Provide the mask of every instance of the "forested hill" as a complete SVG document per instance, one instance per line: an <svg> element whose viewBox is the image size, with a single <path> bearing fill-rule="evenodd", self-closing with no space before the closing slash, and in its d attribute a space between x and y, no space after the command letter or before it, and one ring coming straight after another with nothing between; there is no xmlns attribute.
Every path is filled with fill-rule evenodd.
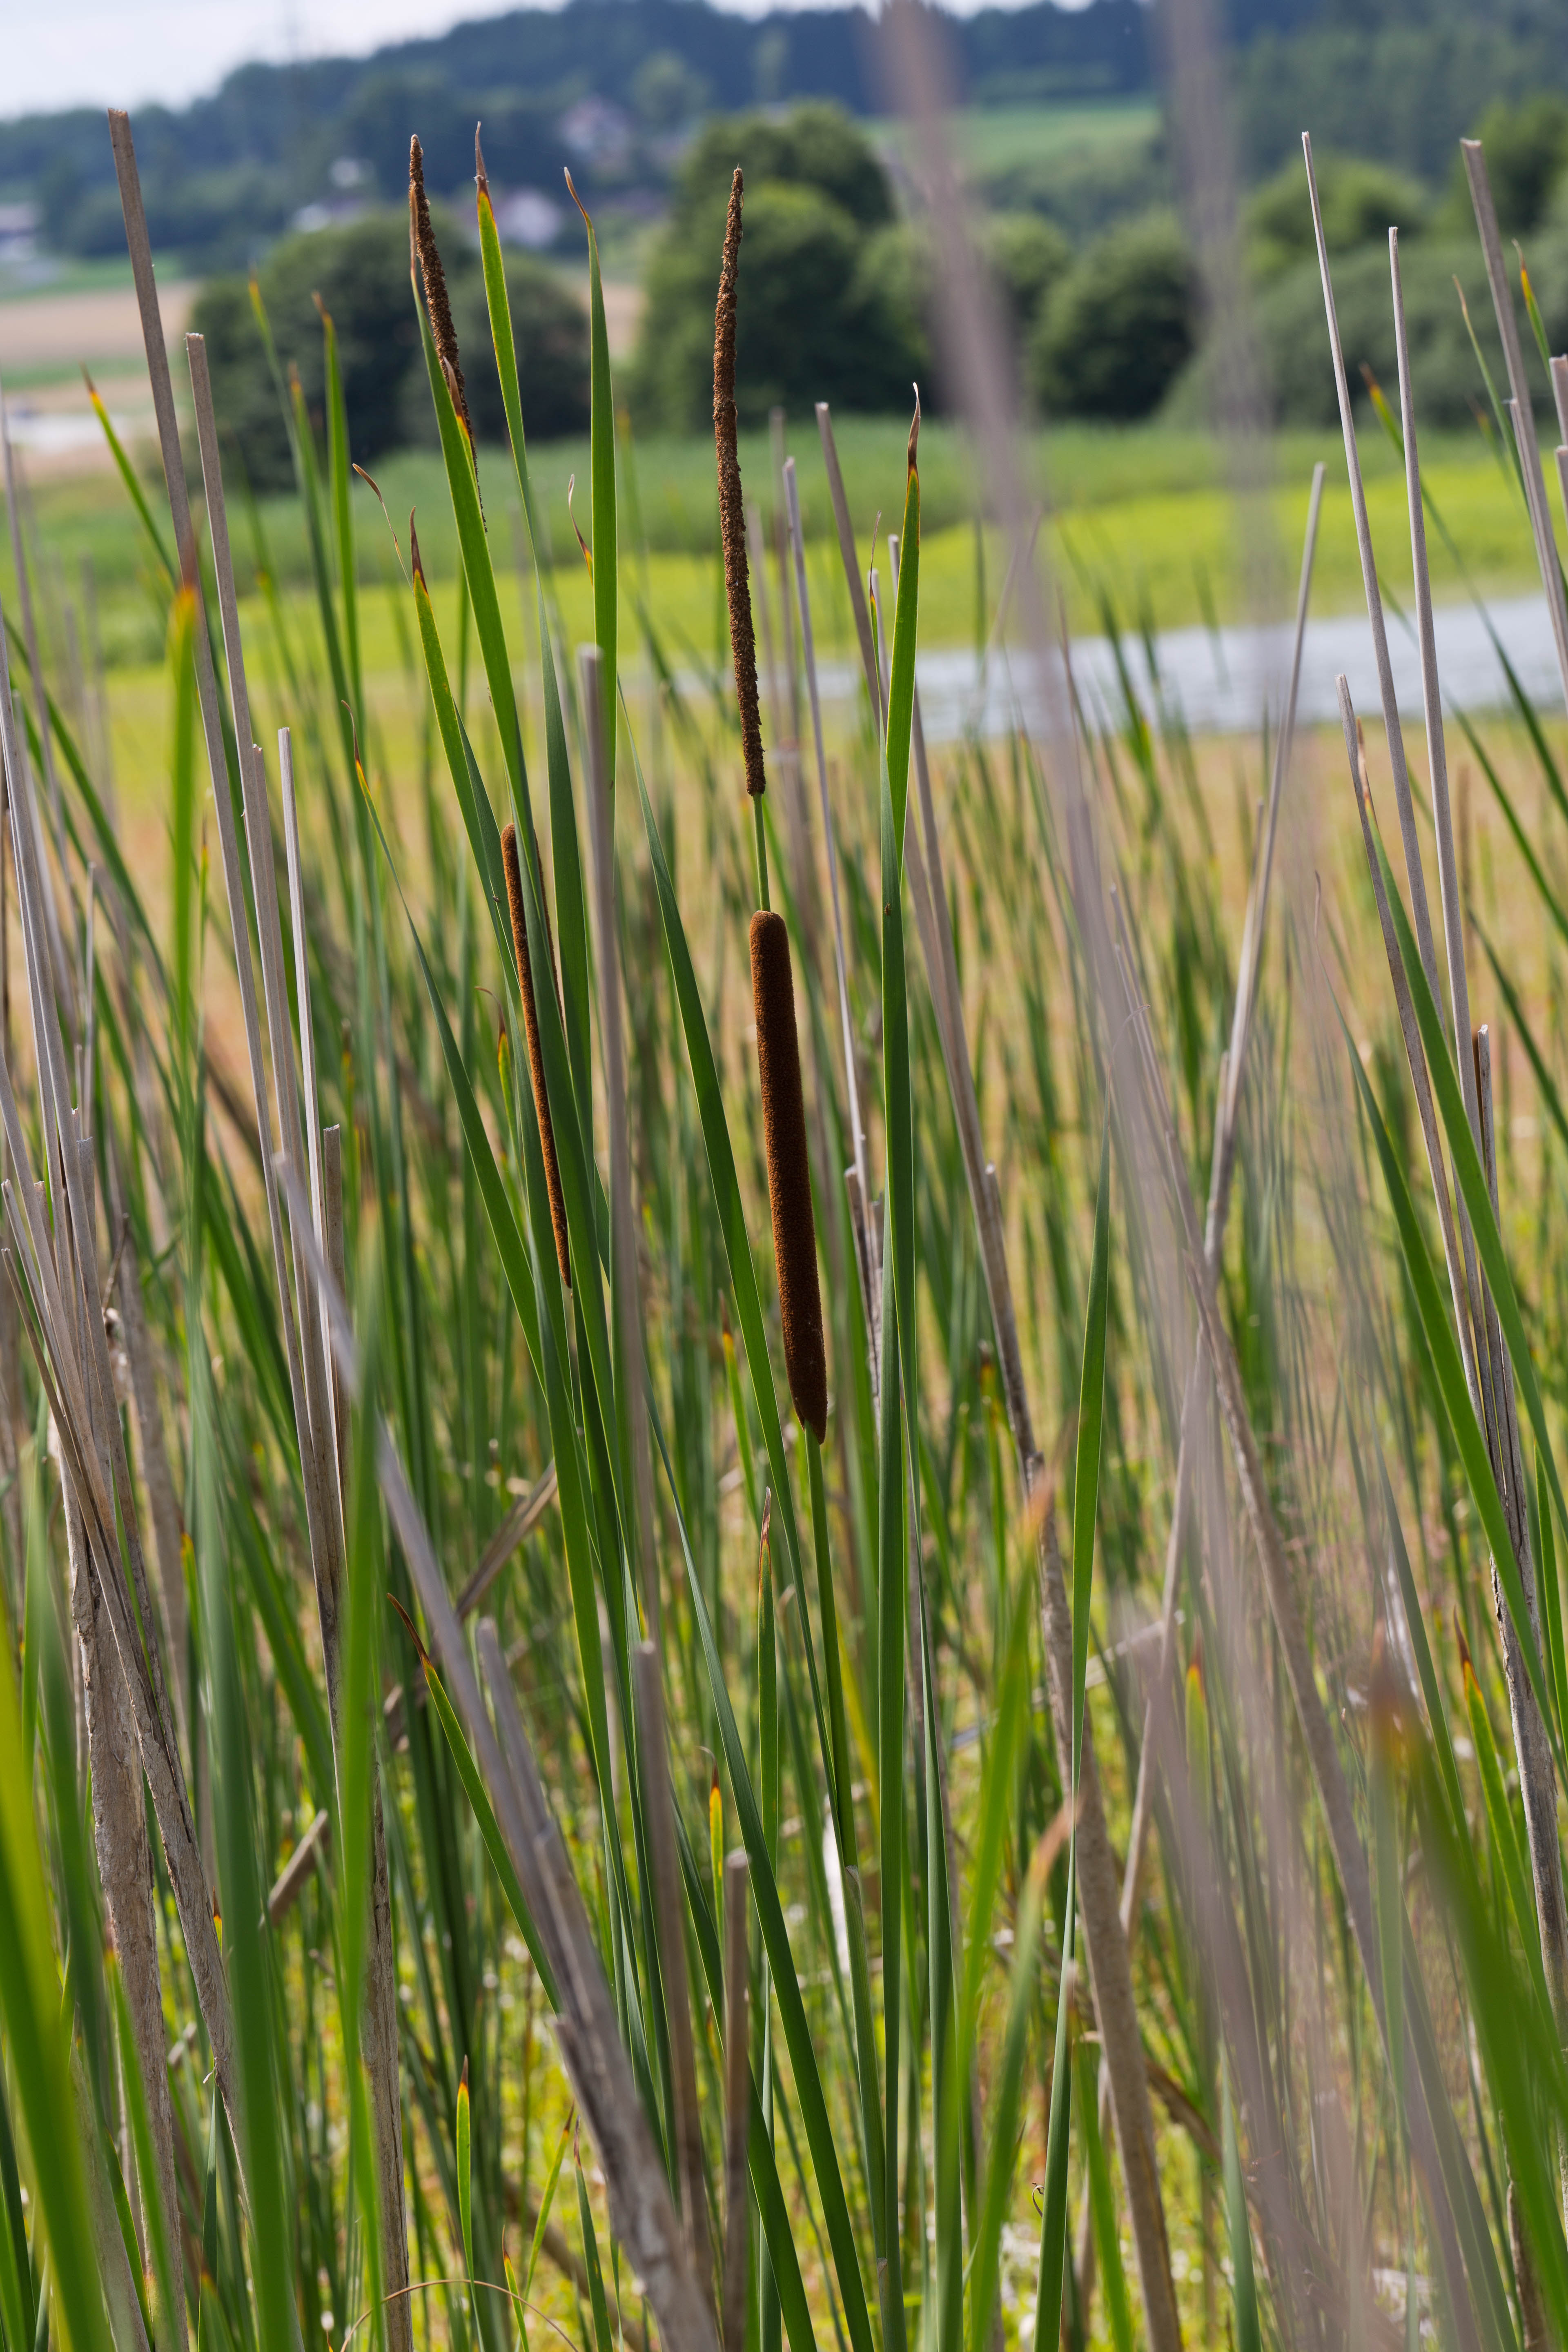
<svg viewBox="0 0 1568 2352"><path fill-rule="evenodd" d="M862 116L886 104L875 27L867 8L816 6L746 18L695 0L570 0L563 8L520 8L363 56L242 66L210 95L183 109L139 108L135 125L153 232L162 250L201 270L246 263L297 220L401 197L411 125L424 139L431 188L454 193L471 179L473 123L483 115L487 163L499 186L558 192L568 163L584 192L635 216L662 210L671 170L697 121L710 111L825 97ZM1447 169L1453 141L1491 100L1568 87L1568 0L1218 0L1218 20L1233 47L1241 156L1248 178L1275 169L1310 119L1322 145L1377 156L1436 182ZM1076 8L1038 0L944 21L957 91L974 105L1094 102L1151 90L1158 74L1152 8L1141 0L1095 0ZM0 203L33 203L44 247L83 257L121 252L123 234L100 110L0 120Z"/></svg>
<svg viewBox="0 0 1568 2352"><path fill-rule="evenodd" d="M561 9L528 7L458 25L440 36L383 47L367 56L243 66L214 93L179 110L146 106L137 111L139 148L152 170L291 172L296 204L317 193L310 181L345 156L369 161L384 194L402 188L410 112L418 114L435 186L454 185L470 172L474 113L485 115L488 160L509 175L557 185L572 143L557 128L571 107L591 98L609 103L656 145L703 110L826 97L862 115L883 104L871 17L863 6L817 7L745 17L692 0L572 0ZM1114 96L1147 88L1152 75L1148 12L1139 0L1097 0L1072 9L1037 1L949 20L950 50L967 97L1012 102ZM112 180L100 111L84 109L0 121L0 192L16 197L43 188L59 232L80 189ZM621 177L637 158L604 136L600 154L573 157L579 178Z"/></svg>

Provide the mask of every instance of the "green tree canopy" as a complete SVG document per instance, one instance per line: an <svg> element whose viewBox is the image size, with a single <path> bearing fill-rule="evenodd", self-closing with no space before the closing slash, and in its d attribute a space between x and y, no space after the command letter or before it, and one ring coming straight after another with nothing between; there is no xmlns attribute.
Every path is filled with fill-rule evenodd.
<svg viewBox="0 0 1568 2352"><path fill-rule="evenodd" d="M319 415L324 393L322 335L316 297L331 315L337 335L352 458L368 465L387 448L432 430L417 322L409 283L407 227L401 213L372 213L345 226L295 235L279 245L259 271L259 289L283 368L297 367L309 409ZM255 488L286 488L291 477L287 440L247 285L237 277L210 282L198 299L192 324L205 336L219 426L237 449ZM588 332L583 307L556 276L531 256L510 255L507 262L524 418L529 430L543 439L585 427L588 412ZM477 257L452 224L438 225L473 419L480 437L500 437L506 428Z"/></svg>
<svg viewBox="0 0 1568 2352"><path fill-rule="evenodd" d="M1332 257L1385 239L1389 226L1399 226L1403 241L1422 230L1429 209L1426 190L1407 175L1365 159L1315 152L1313 160L1328 249ZM1305 163L1299 154L1257 191L1247 203L1244 215L1250 267L1259 282L1268 282L1299 262L1315 257L1315 244Z"/></svg>
<svg viewBox="0 0 1568 2352"><path fill-rule="evenodd" d="M821 398L851 411L905 406L925 348L918 324L873 265L877 234L894 220L893 197L885 170L866 136L837 108L812 103L781 117L756 115L710 121L683 162L670 215L649 263L643 331L632 377L634 406L644 425L674 432L699 430L711 419L714 312L729 189L736 163L744 171L746 194L739 284L736 395L742 423L755 423L776 403L801 412Z"/></svg>
<svg viewBox="0 0 1568 2352"><path fill-rule="evenodd" d="M1089 246L1050 296L1031 342L1034 385L1047 410L1113 423L1146 416L1157 406L1196 344L1199 309L1196 272L1178 223L1163 211L1121 225Z"/></svg>

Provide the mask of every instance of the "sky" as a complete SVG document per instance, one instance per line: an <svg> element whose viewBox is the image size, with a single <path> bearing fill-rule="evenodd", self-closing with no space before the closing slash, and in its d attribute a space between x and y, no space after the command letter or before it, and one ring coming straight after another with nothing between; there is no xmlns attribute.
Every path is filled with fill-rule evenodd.
<svg viewBox="0 0 1568 2352"><path fill-rule="evenodd" d="M134 106L155 100L176 105L214 88L229 69L247 60L362 53L398 38L439 33L458 22L506 12L518 0L55 0L52 6L34 7L11 0L5 8L4 73L0 79L0 115L54 110L77 104ZM752 15L793 0L719 0L720 4ZM967 13L979 0L947 0Z"/></svg>

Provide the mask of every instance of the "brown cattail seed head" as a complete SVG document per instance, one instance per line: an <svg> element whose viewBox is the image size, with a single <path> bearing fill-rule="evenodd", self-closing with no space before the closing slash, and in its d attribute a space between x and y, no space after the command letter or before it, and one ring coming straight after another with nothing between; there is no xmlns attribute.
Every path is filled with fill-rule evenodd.
<svg viewBox="0 0 1568 2352"><path fill-rule="evenodd" d="M417 257L434 341L457 415L471 445L474 438L444 270L435 239L424 183L422 148L416 134L410 139L409 193L411 255Z"/></svg>
<svg viewBox="0 0 1568 2352"><path fill-rule="evenodd" d="M503 863L518 968L531 1085L540 1129L549 1204L560 1273L565 1286L571 1287L568 1234L559 1168L541 1049L534 988L528 944L516 826L509 822L501 836ZM549 939L546 916L546 941L552 963L551 982L553 986L553 950Z"/></svg>
<svg viewBox="0 0 1568 2352"><path fill-rule="evenodd" d="M792 1398L799 1417L821 1443L826 1435L826 1379L823 1325L788 931L781 916L761 909L751 918L750 942L763 1129L785 1362Z"/></svg>
<svg viewBox="0 0 1568 2352"><path fill-rule="evenodd" d="M741 724L747 792L755 798L765 791L765 772L762 740L753 624L750 593L735 394L738 256L742 234L742 173L737 165L730 195L715 324L714 371L714 422L721 522L730 629Z"/></svg>

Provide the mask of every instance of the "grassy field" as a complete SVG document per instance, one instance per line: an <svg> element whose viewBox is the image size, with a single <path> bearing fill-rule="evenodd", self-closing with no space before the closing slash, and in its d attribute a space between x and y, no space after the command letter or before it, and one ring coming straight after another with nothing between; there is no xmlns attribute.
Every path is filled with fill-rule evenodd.
<svg viewBox="0 0 1568 2352"><path fill-rule="evenodd" d="M1131 139L1146 137L1159 130L1160 106L1152 98L1042 105L974 107L954 110L944 119L953 157L968 172L983 179L1021 164L1060 163L1122 149ZM895 153L911 134L907 125L890 121L879 126L881 135Z"/></svg>
<svg viewBox="0 0 1568 2352"><path fill-rule="evenodd" d="M1074 630L1100 627L1101 597L1109 593L1128 624L1170 626L1253 618L1222 452L1208 436L1152 427L1110 431L1062 425L1030 445L1047 548ZM645 602L669 642L706 664L723 652L715 486L708 443L657 441L630 447L622 440L620 542L629 604ZM51 587L74 597L84 557L93 565L107 656L113 667L144 667L162 658L163 612L145 593L145 557L133 511L112 474L39 486L37 509L53 553ZM961 432L938 421L922 432L927 497L922 635L927 646L971 646L999 596L1007 562L1003 533L985 525L984 565L977 563L973 464ZM1433 533L1433 586L1440 600L1529 585L1532 547L1518 495L1478 436L1431 436L1424 446L1424 480L1464 555L1463 577ZM1313 603L1317 611L1353 609L1361 590L1342 446L1335 436L1289 435L1272 445L1268 507L1282 599L1292 579L1314 461L1330 467ZM376 466L392 530L368 490L356 482L353 506L359 580L369 592L399 581L412 509L431 582L455 583L458 550L437 455L406 452ZM566 492L575 479L577 520L588 531L588 447L572 443L538 448L533 467L556 594L574 634L585 622L592 593L574 541ZM809 422L791 427L785 444L796 458L819 631L829 652L848 651L850 621L816 434ZM847 418L837 432L852 514L862 546L896 525L904 428L895 423ZM288 590L309 580L308 541L297 499L263 499L234 532L242 593L262 566ZM1410 571L1402 473L1381 436L1365 443L1369 507L1393 593L1408 597ZM483 463L494 503L499 568L520 578L521 514L503 459L490 452ZM761 436L742 444L744 474L771 505L769 446ZM394 652L383 596L366 597L373 658L384 667ZM9 551L0 556L0 583L9 579Z"/></svg>

